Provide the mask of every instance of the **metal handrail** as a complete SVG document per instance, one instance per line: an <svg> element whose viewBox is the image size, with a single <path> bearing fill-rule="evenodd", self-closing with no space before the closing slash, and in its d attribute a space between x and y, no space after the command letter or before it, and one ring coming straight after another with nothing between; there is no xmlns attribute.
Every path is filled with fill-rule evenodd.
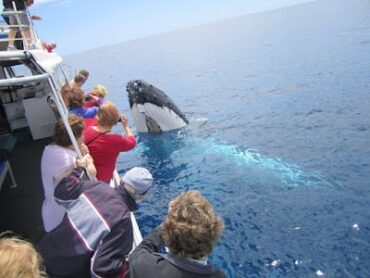
<svg viewBox="0 0 370 278"><path fill-rule="evenodd" d="M1 51L0 60L0 61L4 61L15 60L13 61L20 60L25 60L29 59L31 55L30 52L24 51Z"/></svg>
<svg viewBox="0 0 370 278"><path fill-rule="evenodd" d="M48 73L44 73L42 74L30 76L16 77L15 77L8 79L4 79L0 80L0 87L6 86L19 85L35 82L47 80L49 76Z"/></svg>
<svg viewBox="0 0 370 278"><path fill-rule="evenodd" d="M14 38L14 41L23 41L23 45L25 50L31 49L30 48L30 46L36 46L38 45L40 49L41 47L41 43L39 44L40 39L39 38L36 33L35 30L32 19L30 15L27 6L25 11L17 11L15 6L13 2L13 6L14 10L10 10L4 11L0 14L4 16L15 15L17 20L18 24L14 25L6 25L2 27L4 30L8 30L11 28L19 28L22 34L22 38ZM19 15L26 15L30 23L30 25L28 25L20 24ZM30 28L31 33L30 31L31 37L29 38L30 42L30 43L27 42L23 33L24 28ZM8 39L0 39L0 42L7 42L10 40ZM4 27L6 26L7 28Z"/></svg>

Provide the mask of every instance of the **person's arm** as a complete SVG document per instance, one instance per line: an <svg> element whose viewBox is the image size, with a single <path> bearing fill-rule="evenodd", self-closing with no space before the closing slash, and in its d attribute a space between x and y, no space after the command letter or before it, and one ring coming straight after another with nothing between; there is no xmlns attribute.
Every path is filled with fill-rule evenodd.
<svg viewBox="0 0 370 278"><path fill-rule="evenodd" d="M32 15L31 18L33 20L42 20L41 16L36 15Z"/></svg>
<svg viewBox="0 0 370 278"><path fill-rule="evenodd" d="M123 265L126 257L132 249L133 243L133 235L131 219L128 216L127 218L112 228L112 229L109 233L104 239L102 243L95 253L91 264L93 273L98 276L105 277L118 277L123 271Z"/></svg>
<svg viewBox="0 0 370 278"><path fill-rule="evenodd" d="M93 118L97 115L99 108L95 106L87 108L83 108L84 112L83 113L83 117L86 118Z"/></svg>
<svg viewBox="0 0 370 278"><path fill-rule="evenodd" d="M158 252L160 247L163 245L162 230L162 225L159 225L148 235L130 255L129 258L129 265L133 264L140 265L140 262L150 260L151 256L152 253L157 252Z"/></svg>
<svg viewBox="0 0 370 278"><path fill-rule="evenodd" d="M128 151L132 149L136 146L136 139L128 125L127 118L122 114L120 117L121 122L123 127L125 131L125 135L121 135L115 134L110 135L110 139L112 143L112 146L119 152L123 152Z"/></svg>
<svg viewBox="0 0 370 278"><path fill-rule="evenodd" d="M105 99L104 98L96 97L95 101L99 107L100 106L105 102Z"/></svg>
<svg viewBox="0 0 370 278"><path fill-rule="evenodd" d="M131 130L128 124L128 120L126 116L123 114L122 113L120 117L123 128L125 131L126 136L134 136L134 135Z"/></svg>
<svg viewBox="0 0 370 278"><path fill-rule="evenodd" d="M78 159L76 160L77 166L79 166L85 168L88 172L91 178L91 180L96 180L96 176L97 172L92 156L89 154L89 150L86 144L84 143L82 143L80 147L80 151L83 156L83 158L82 159Z"/></svg>
<svg viewBox="0 0 370 278"><path fill-rule="evenodd" d="M66 201L74 200L77 199L82 192L81 186L84 181L82 180L86 178L85 175L85 171L82 167L78 167L73 170L73 171L69 176L65 177L60 181L56 187L54 192L54 196L57 202L61 204Z"/></svg>

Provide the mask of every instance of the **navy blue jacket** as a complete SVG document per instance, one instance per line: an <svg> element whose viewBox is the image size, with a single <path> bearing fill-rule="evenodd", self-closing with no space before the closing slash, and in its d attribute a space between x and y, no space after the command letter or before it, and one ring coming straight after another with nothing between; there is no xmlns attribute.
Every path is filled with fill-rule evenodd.
<svg viewBox="0 0 370 278"><path fill-rule="evenodd" d="M70 176L62 180L57 186L54 193L57 202L65 207L67 211L61 224L47 234L40 243L40 249L45 265L50 276L65 277L116 277L122 273L125 258L131 250L133 245L133 234L129 208L137 209L136 203L125 190L112 188L100 181L94 182L86 180L86 174L82 168L76 168Z"/></svg>
<svg viewBox="0 0 370 278"><path fill-rule="evenodd" d="M160 226L153 230L151 234L141 242L141 244L129 255L129 269L131 278L161 277L168 278L166 277L177 278L197 278L201 277L206 278L224 278L225 276L221 270L213 267L209 261L206 266L182 257L176 256L170 253L166 254L157 253L163 244L162 233L161 227Z"/></svg>

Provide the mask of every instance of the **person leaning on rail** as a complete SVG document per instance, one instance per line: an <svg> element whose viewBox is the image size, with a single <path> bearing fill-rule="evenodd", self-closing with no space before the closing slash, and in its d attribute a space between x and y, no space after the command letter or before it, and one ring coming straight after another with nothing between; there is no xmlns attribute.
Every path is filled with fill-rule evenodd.
<svg viewBox="0 0 370 278"><path fill-rule="evenodd" d="M85 128L84 133L84 143L88 146L91 156L93 157L97 172L97 179L108 183L112 178L116 163L117 158L120 153L129 151L136 146L136 139L129 126L127 117L123 114L120 115L116 106L112 102L106 101L100 107L100 109L97 115L98 125L92 125ZM124 131L124 134L118 134L112 133L112 128L120 122Z"/></svg>
<svg viewBox="0 0 370 278"><path fill-rule="evenodd" d="M69 84L71 88L77 87L80 88L85 84L89 77L89 72L87 70L83 69L76 74L73 80L71 80Z"/></svg>
<svg viewBox="0 0 370 278"><path fill-rule="evenodd" d="M93 88L85 97L84 107L87 108L94 106L99 106L104 102L108 91L106 87L100 84L98 84L93 87Z"/></svg>
<svg viewBox="0 0 370 278"><path fill-rule="evenodd" d="M56 124L53 138L53 142L45 147L42 155L41 164L41 174L44 193L44 198L41 211L44 229L48 232L54 229L62 220L65 213L64 207L56 203L54 196L54 191L56 186L62 178L69 175L76 166L76 162L77 154L75 150L66 128L62 119L59 119ZM96 171L92 157L88 154L89 150L83 142L84 119L74 115L68 115L68 122L74 136L82 154L85 154L84 159L89 162L88 170L91 176L96 176Z"/></svg>
<svg viewBox="0 0 370 278"><path fill-rule="evenodd" d="M224 273L219 269L213 267L207 257L212 250L214 245L219 239L224 227L223 222L215 213L210 203L197 191L189 191L181 194L169 203L168 212L167 216L162 224L153 230L151 234L146 238L142 242L129 256L129 270L131 278L157 277L186 278L204 277L213 278L218 278L225 277ZM167 254L158 253L164 243L171 251Z"/></svg>
<svg viewBox="0 0 370 278"><path fill-rule="evenodd" d="M80 164L71 175L63 179L57 186L54 193L57 202L65 207L67 212L63 219L62 223L44 237L39 246L40 252L44 259L47 272L51 277L121 277L125 270L125 260L133 245L133 230L129 212L138 209L137 201L143 199L152 185L153 179L151 173L145 168L135 167L126 172L120 185L116 188L111 188L108 184L98 181L88 181L83 167L87 165Z"/></svg>
<svg viewBox="0 0 370 278"><path fill-rule="evenodd" d="M96 118L95 117L99 111L99 107L95 106L90 107L86 108L84 106L84 100L85 98L84 93L81 88L76 87L74 87L69 90L68 101L69 112L70 112L85 119L91 118L90 119Z"/></svg>

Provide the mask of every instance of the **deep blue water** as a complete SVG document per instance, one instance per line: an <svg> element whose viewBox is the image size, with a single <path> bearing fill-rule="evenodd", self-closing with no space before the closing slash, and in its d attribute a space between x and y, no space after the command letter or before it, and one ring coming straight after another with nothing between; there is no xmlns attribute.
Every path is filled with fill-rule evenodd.
<svg viewBox="0 0 370 278"><path fill-rule="evenodd" d="M125 85L131 79L142 79L160 88L170 96L192 122L186 129L155 136L139 136L139 145L134 151L120 155L118 169L122 172L138 164L148 168L154 175L156 184L136 215L144 235L161 222L166 213L168 201L184 190L195 189L201 191L212 203L225 222L225 233L211 256L212 261L226 272L228 277L318 277L322 273L327 277L370 277L370 271L370 6L368 0L325 0L297 6L271 11L125 43L66 57L65 62L73 69L87 68L91 73L87 88L99 82L109 88L108 98L116 103L130 118Z"/></svg>

